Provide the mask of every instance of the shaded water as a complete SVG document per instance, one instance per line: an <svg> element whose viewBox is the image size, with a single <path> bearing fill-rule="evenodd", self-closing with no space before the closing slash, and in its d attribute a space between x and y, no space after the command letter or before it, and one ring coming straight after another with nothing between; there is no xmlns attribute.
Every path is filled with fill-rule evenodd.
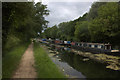
<svg viewBox="0 0 120 80"><path fill-rule="evenodd" d="M67 77L74 78L85 78L85 76L80 72L70 66L67 62L63 62L59 60L61 58L58 57L56 58L52 58L53 62L59 66L59 67L64 73Z"/></svg>
<svg viewBox="0 0 120 80"><path fill-rule="evenodd" d="M54 56L52 56L52 58L53 62L59 66L60 68L64 69L64 73L73 77L82 78L120 78L120 71L117 71L109 69L106 68L106 64L100 63L93 60L84 61L83 59L87 58L82 56L81 56L70 51L70 48L60 47L54 46L50 46L50 50L57 51L57 55L56 53L51 53L49 54L54 54Z"/></svg>

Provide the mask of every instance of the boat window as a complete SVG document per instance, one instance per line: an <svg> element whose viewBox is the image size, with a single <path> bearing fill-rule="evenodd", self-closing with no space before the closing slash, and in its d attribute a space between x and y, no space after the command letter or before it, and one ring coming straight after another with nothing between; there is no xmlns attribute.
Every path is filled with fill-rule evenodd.
<svg viewBox="0 0 120 80"><path fill-rule="evenodd" d="M102 46L101 44L101 48L104 48L103 44Z"/></svg>
<svg viewBox="0 0 120 80"><path fill-rule="evenodd" d="M95 45L95 47L96 49L98 45Z"/></svg>
<svg viewBox="0 0 120 80"><path fill-rule="evenodd" d="M79 42L78 45L79 46L80 46Z"/></svg>
<svg viewBox="0 0 120 80"><path fill-rule="evenodd" d="M91 45L88 46L91 47Z"/></svg>
<svg viewBox="0 0 120 80"><path fill-rule="evenodd" d="M97 48L101 48L101 44L100 46L99 44Z"/></svg>
<svg viewBox="0 0 120 80"><path fill-rule="evenodd" d="M91 45L92 48L94 48L94 45Z"/></svg>
<svg viewBox="0 0 120 80"><path fill-rule="evenodd" d="M106 45L106 49L109 49L107 50L111 49L111 46L110 45Z"/></svg>
<svg viewBox="0 0 120 80"><path fill-rule="evenodd" d="M78 46L78 43L75 43L76 46Z"/></svg>
<svg viewBox="0 0 120 80"><path fill-rule="evenodd" d="M79 44L79 46L82 46L82 44Z"/></svg>
<svg viewBox="0 0 120 80"><path fill-rule="evenodd" d="M82 45L85 47L85 44Z"/></svg>

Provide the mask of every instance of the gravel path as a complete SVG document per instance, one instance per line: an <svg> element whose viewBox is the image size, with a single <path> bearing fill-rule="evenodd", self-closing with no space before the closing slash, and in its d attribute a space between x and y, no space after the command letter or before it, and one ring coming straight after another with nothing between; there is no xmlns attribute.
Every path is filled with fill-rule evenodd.
<svg viewBox="0 0 120 80"><path fill-rule="evenodd" d="M33 43L31 43L28 48L25 52L23 56L22 57L22 58L17 70L16 71L13 76L13 78L36 78L37 74L35 69L34 66L34 61L33 48Z"/></svg>

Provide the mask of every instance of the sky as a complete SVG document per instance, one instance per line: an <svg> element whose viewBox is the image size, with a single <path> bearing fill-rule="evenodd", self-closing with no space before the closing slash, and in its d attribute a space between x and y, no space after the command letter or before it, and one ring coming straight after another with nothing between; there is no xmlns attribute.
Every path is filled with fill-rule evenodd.
<svg viewBox="0 0 120 80"><path fill-rule="evenodd" d="M61 0L57 1L59 0L54 1L54 0L53 1L47 0L43 0L42 3L42 4L47 5L47 9L50 10L50 14L47 16L45 16L45 18L48 22L49 20L48 27L53 27L51 26L57 25L62 22L65 22L77 19L78 18L87 12L88 12L91 7L91 6L93 2L94 1L96 0L91 0L91 1L89 0L89 2L87 1L83 1L85 2L78 0L80 1L76 0L69 0L69 2L66 0L65 2L64 0L60 1ZM35 0L36 2L40 0Z"/></svg>

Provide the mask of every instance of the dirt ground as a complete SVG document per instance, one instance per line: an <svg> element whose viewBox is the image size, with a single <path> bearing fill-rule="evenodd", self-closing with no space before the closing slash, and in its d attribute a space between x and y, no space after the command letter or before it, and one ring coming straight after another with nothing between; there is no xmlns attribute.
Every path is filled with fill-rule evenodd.
<svg viewBox="0 0 120 80"><path fill-rule="evenodd" d="M33 49L33 43L31 43L28 48L25 52L23 56L22 57L21 61L18 67L13 76L13 78L36 78L37 74L35 69L34 66L34 62Z"/></svg>

